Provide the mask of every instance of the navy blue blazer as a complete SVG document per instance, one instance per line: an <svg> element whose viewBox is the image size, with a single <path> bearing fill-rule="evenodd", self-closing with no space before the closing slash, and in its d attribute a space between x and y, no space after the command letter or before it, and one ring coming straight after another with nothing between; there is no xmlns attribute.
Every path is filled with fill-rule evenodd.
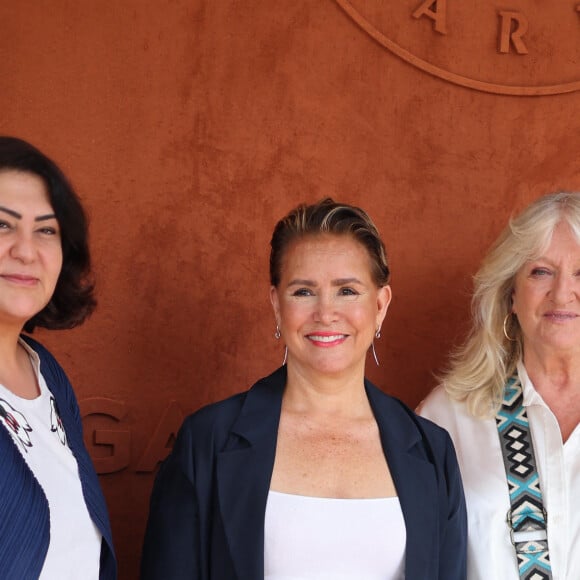
<svg viewBox="0 0 580 580"><path fill-rule="evenodd" d="M173 451L161 466L153 488L141 562L141 580L258 580L264 578L264 518L275 454L283 391L286 380L286 370L283 366L271 375L259 381L248 391L201 409L186 419L177 438ZM447 433L429 421L417 416L400 401L387 395L366 380L365 388L379 427L382 444L400 501L406 526L407 537L405 567L407 580L464 580L466 576L466 510L460 474L453 446Z"/></svg>

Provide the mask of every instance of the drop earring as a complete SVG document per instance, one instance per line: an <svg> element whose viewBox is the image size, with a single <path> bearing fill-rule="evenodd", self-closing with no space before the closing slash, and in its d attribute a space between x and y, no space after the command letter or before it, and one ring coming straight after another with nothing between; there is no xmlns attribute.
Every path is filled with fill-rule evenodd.
<svg viewBox="0 0 580 580"><path fill-rule="evenodd" d="M380 365L376 352L374 342L373 340L372 347L372 352L375 362L377 366L381 366Z"/></svg>
<svg viewBox="0 0 580 580"><path fill-rule="evenodd" d="M276 326L276 330L274 334L274 336L278 341L281 337L281 334L278 323ZM286 364L287 360L288 349L286 345L285 347L284 355L282 365L283 366Z"/></svg>
<svg viewBox="0 0 580 580"><path fill-rule="evenodd" d="M372 353L377 367L380 366L379 360L378 359L375 348L374 340L373 339L372 346ZM375 334L375 338L378 339L381 337L381 329L379 326Z"/></svg>

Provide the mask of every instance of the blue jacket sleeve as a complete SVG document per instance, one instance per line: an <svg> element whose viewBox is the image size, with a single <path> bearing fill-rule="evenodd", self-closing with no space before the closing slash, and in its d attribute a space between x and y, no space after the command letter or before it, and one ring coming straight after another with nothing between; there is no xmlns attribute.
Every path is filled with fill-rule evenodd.
<svg viewBox="0 0 580 580"><path fill-rule="evenodd" d="M198 502L195 487L195 479L191 441L191 436L186 427L187 423L181 429L172 452L161 466L155 481L151 497L149 515L144 539L141 563L141 580L192 580L201 578L199 539L199 517Z"/></svg>
<svg viewBox="0 0 580 580"><path fill-rule="evenodd" d="M454 448L450 436L446 433L446 444L444 462L445 477L447 498L447 514L443 514L443 527L441 533L440 556L439 560L440 564L439 579L444 580L454 579L463 580L467 577L467 515L463 487L459 468Z"/></svg>

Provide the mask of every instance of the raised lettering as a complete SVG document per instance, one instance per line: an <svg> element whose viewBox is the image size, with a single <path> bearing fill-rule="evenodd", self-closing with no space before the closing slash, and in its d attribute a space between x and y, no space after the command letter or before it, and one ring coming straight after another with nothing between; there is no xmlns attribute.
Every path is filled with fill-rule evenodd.
<svg viewBox="0 0 580 580"><path fill-rule="evenodd" d="M447 34L446 23L446 0L426 0L413 12L412 16L417 19L423 16L426 16L434 21L434 29L441 34Z"/></svg>
<svg viewBox="0 0 580 580"><path fill-rule="evenodd" d="M522 39L528 29L529 24L526 16L522 12L508 11L499 11L500 23L500 31L499 52L506 54L510 52L510 45L513 45L518 54L527 54L528 51Z"/></svg>
<svg viewBox="0 0 580 580"><path fill-rule="evenodd" d="M117 472L127 467L130 462L130 447L131 435L130 431L121 429L111 430L94 429L92 442L90 437L85 442L90 453L97 473L102 474ZM82 419L95 415L102 415L118 422L122 420L126 413L124 401L97 397L85 399L80 403ZM101 456L95 451L95 446L105 446L110 448L111 452L108 456Z"/></svg>
<svg viewBox="0 0 580 580"><path fill-rule="evenodd" d="M170 402L154 432L151 439L138 464L136 470L138 472L149 472L154 470L157 464L165 458L170 450L172 442L180 427L183 421L183 414L177 402L173 400Z"/></svg>

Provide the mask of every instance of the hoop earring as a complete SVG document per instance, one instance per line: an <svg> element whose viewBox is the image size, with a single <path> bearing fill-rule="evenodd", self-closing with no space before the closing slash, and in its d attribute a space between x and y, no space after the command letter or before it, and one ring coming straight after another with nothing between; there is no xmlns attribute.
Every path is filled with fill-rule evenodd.
<svg viewBox="0 0 580 580"><path fill-rule="evenodd" d="M511 342L516 342L516 339L509 336L507 329L507 324L510 317L514 315L510 311L505 317L503 323L503 332L506 339Z"/></svg>
<svg viewBox="0 0 580 580"><path fill-rule="evenodd" d="M276 325L276 330L274 334L275 339L279 340L281 337L281 333L278 325Z"/></svg>
<svg viewBox="0 0 580 580"><path fill-rule="evenodd" d="M284 356L283 359L282 366L284 366L286 364L287 360L288 350L287 346L285 346Z"/></svg>

